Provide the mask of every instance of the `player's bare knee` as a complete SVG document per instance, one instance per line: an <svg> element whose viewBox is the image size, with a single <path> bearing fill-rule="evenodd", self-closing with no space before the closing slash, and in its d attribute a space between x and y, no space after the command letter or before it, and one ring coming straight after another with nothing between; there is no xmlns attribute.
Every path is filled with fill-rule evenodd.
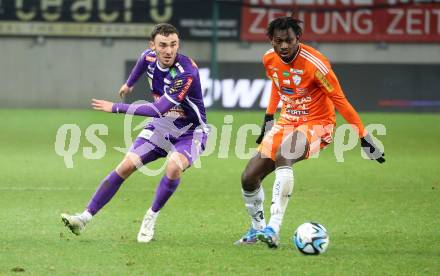
<svg viewBox="0 0 440 276"><path fill-rule="evenodd" d="M173 152L175 153L172 153L167 163L166 173L167 177L171 179L175 179L180 178L181 175L184 170L188 167L189 167L189 160L182 154L177 152Z"/></svg>
<svg viewBox="0 0 440 276"><path fill-rule="evenodd" d="M183 169L178 166L179 165L175 163L177 162L168 162L166 170L166 174L169 179L176 179L180 178L183 171Z"/></svg>
<svg viewBox="0 0 440 276"><path fill-rule="evenodd" d="M242 189L246 191L253 191L257 189L260 185L260 181L259 176L255 175L247 170L245 170L242 174L241 179Z"/></svg>
<svg viewBox="0 0 440 276"><path fill-rule="evenodd" d="M285 166L291 166L300 161L304 159L306 155L306 152L302 150L301 151L300 153L289 153L293 155L291 156L286 156L281 150L277 151L275 158L275 163L276 167Z"/></svg>
<svg viewBox="0 0 440 276"><path fill-rule="evenodd" d="M116 171L121 177L125 179L129 177L133 172L137 170L137 167L142 165L140 157L135 154L130 153L125 156L125 157L118 166L117 165Z"/></svg>

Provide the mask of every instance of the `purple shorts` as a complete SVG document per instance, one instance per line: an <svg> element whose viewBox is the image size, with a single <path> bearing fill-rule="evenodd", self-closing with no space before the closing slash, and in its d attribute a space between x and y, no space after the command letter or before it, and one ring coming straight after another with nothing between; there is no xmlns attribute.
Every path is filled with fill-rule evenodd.
<svg viewBox="0 0 440 276"><path fill-rule="evenodd" d="M198 158L205 149L208 136L207 133L197 130L193 132L184 134L176 138L171 136L162 134L158 131L147 128L142 130L131 146L130 152L134 153L141 157L142 162L144 165L159 158L166 157L171 152L178 152L187 157L190 165Z"/></svg>

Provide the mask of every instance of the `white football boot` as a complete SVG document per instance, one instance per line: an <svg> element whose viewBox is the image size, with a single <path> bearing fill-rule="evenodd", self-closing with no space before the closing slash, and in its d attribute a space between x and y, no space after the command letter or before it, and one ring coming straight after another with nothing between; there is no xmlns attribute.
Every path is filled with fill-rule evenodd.
<svg viewBox="0 0 440 276"><path fill-rule="evenodd" d="M158 214L158 213L153 212L150 207L145 215L142 222L139 232L137 236L137 241L141 243L147 243L151 241L153 239L154 235L155 225Z"/></svg>
<svg viewBox="0 0 440 276"><path fill-rule="evenodd" d="M86 225L87 221L85 219L84 220L80 214L72 215L65 214L61 214L61 218L65 225L67 227L71 230L70 231L76 235L80 235L81 233L84 229Z"/></svg>

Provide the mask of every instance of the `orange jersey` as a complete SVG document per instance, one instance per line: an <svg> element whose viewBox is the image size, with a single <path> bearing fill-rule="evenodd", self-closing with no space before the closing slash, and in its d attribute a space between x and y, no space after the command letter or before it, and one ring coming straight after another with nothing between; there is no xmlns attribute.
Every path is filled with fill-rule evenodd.
<svg viewBox="0 0 440 276"><path fill-rule="evenodd" d="M364 136L364 127L357 113L345 97L338 80L331 67L327 58L314 48L301 43L297 53L292 62L285 64L272 48L263 57L263 62L267 75L272 81L272 88L270 100L266 113L271 114L275 113L280 100L282 101L282 108L278 124L299 126L306 123L315 122L335 124L336 120L335 115L335 107L348 123L355 125L358 129L360 137Z"/></svg>

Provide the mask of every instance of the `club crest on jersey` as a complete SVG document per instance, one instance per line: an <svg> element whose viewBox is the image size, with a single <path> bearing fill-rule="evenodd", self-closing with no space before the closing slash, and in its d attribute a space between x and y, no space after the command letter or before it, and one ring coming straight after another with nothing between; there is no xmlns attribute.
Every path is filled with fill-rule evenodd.
<svg viewBox="0 0 440 276"><path fill-rule="evenodd" d="M177 76L177 73L175 68L174 67L170 69L170 74L173 79Z"/></svg>
<svg viewBox="0 0 440 276"><path fill-rule="evenodd" d="M293 79L294 84L297 86L301 83L301 79L302 80L300 76L296 75L294 75L292 79Z"/></svg>
<svg viewBox="0 0 440 276"><path fill-rule="evenodd" d="M292 95L294 94L294 90L290 88L286 87L282 87L281 90L286 94Z"/></svg>

